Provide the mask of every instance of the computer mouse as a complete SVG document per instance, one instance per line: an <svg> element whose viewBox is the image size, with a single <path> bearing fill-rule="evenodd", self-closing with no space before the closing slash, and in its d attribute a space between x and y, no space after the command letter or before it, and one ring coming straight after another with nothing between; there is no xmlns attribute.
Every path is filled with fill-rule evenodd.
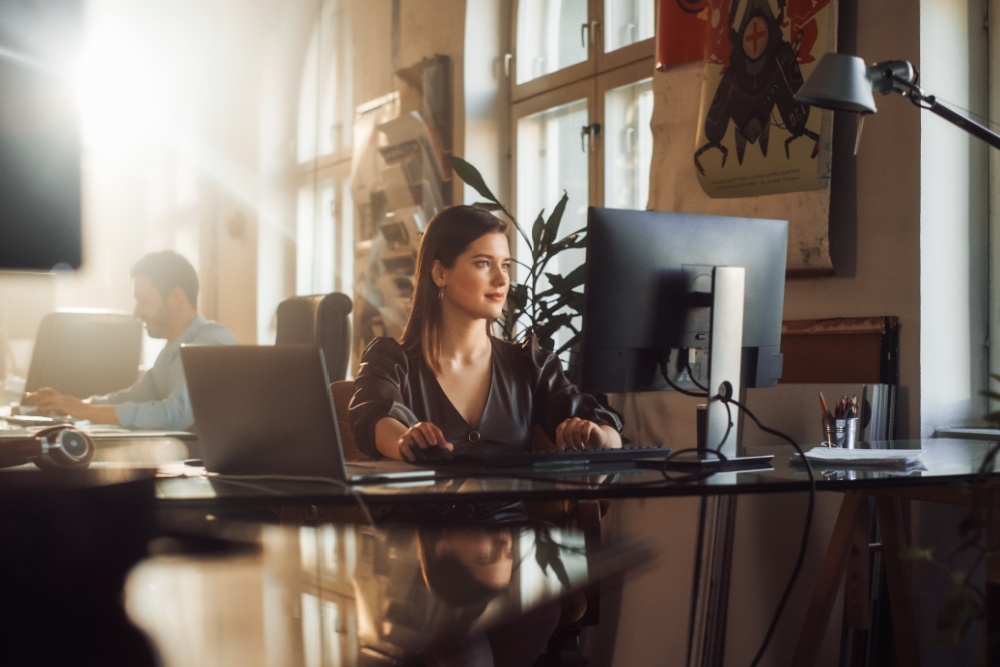
<svg viewBox="0 0 1000 667"><path fill-rule="evenodd" d="M424 463L431 463L452 460L452 452L442 447L429 447L427 448L413 447L412 450L415 456L415 462L419 464Z"/></svg>

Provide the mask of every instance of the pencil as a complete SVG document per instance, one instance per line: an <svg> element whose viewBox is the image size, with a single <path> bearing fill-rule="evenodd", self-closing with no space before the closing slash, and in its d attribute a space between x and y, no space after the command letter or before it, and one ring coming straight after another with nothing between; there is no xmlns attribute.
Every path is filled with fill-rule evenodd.
<svg viewBox="0 0 1000 667"><path fill-rule="evenodd" d="M828 419L830 418L825 398L822 392L819 392L819 399L821 407L822 417L824 419Z"/></svg>

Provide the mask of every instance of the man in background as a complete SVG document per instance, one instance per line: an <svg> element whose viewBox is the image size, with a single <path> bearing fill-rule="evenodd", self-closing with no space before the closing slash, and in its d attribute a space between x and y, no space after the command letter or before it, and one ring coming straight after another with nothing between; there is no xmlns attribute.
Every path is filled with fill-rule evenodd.
<svg viewBox="0 0 1000 667"><path fill-rule="evenodd" d="M22 404L36 407L39 412L67 414L75 419L139 429L190 430L194 422L180 355L180 347L184 344L211 345L237 345L236 337L222 325L205 319L197 312L198 278L192 265L183 256L173 251L167 250L147 254L132 267L131 276L134 281L135 317L142 320L150 337L166 339L167 343L152 367L131 387L105 395L80 399L46 387L25 395Z"/></svg>

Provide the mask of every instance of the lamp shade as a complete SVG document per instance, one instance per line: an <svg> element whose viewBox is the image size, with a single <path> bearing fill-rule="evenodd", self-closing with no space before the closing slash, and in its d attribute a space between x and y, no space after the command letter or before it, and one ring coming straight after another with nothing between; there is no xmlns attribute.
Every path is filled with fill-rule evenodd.
<svg viewBox="0 0 1000 667"><path fill-rule="evenodd" d="M874 113L876 109L867 68L863 60L856 56L834 53L826 53L819 61L808 79L801 87L795 96L796 101L816 107L863 113Z"/></svg>

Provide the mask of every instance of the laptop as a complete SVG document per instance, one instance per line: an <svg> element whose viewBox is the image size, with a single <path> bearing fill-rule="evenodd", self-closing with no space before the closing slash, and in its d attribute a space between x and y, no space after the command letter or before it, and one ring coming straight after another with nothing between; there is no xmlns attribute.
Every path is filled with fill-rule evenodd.
<svg viewBox="0 0 1000 667"><path fill-rule="evenodd" d="M322 350L318 347L293 345L257 346L184 346L180 350L195 422L194 430L197 436L206 470L220 475L325 478L353 484L379 483L433 479L434 470L395 462L360 464L349 464L345 462L329 381Z"/></svg>

